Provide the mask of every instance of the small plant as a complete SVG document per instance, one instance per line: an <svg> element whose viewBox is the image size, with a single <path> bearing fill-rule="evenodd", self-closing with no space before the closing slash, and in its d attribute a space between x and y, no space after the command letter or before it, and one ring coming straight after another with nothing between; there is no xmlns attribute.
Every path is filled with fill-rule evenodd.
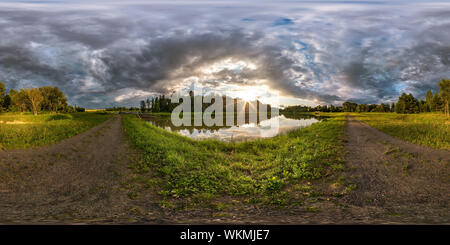
<svg viewBox="0 0 450 245"><path fill-rule="evenodd" d="M408 174L408 170L412 167L407 163L405 163L402 167L402 172L404 176L407 176Z"/></svg>
<svg viewBox="0 0 450 245"><path fill-rule="evenodd" d="M338 192L335 192L334 191L333 196L338 198L343 196L343 194Z"/></svg>
<svg viewBox="0 0 450 245"><path fill-rule="evenodd" d="M400 148L396 147L389 146L385 152L384 153L385 155L389 155L395 153L397 153L401 151Z"/></svg>
<svg viewBox="0 0 450 245"><path fill-rule="evenodd" d="M135 200L139 197L139 195L137 191L129 191L131 192L127 192L129 193L127 194L130 199Z"/></svg>
<svg viewBox="0 0 450 245"><path fill-rule="evenodd" d="M283 181L274 176L275 177L270 178L267 180L266 180L264 185L266 190L269 192L279 192L283 186Z"/></svg>

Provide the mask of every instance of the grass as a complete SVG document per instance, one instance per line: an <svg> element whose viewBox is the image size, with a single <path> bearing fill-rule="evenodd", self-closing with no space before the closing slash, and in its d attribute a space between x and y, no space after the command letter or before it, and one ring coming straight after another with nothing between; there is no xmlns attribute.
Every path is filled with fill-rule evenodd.
<svg viewBox="0 0 450 245"><path fill-rule="evenodd" d="M107 120L111 116L95 113L84 113L62 114L41 114L37 116L34 116L30 114L4 113L6 114L0 114L0 149L8 150L13 149L21 149L52 144L73 136L85 131L90 128Z"/></svg>
<svg viewBox="0 0 450 245"><path fill-rule="evenodd" d="M147 176L148 179L157 180L160 194L166 198L191 198L200 202L222 196L237 197L246 197L251 202L270 202L281 205L285 203L289 191L303 180L313 180L325 178L342 169L343 159L342 135L345 118L343 114L335 114L334 116L320 123L272 138L236 143L227 143L215 140L204 140L196 141L156 127L132 116L122 116L126 133L134 145L143 152L142 158L136 161L132 167L137 175ZM148 172L152 172L152 176L148 176ZM145 177L141 182L146 182Z"/></svg>
<svg viewBox="0 0 450 245"><path fill-rule="evenodd" d="M417 144L429 146L438 149L450 149L450 120L443 114L430 113L410 114L384 113L352 113L353 116L369 125L398 138Z"/></svg>

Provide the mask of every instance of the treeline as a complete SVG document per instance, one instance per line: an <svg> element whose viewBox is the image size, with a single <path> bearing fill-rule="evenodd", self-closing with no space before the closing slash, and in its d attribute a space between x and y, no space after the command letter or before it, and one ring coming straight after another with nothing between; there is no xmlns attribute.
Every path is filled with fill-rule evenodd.
<svg viewBox="0 0 450 245"><path fill-rule="evenodd" d="M341 112L343 111L343 107L341 106L327 105L319 105L314 107L308 106L297 105L295 106L290 106L286 107L281 110L282 113L293 113L312 112Z"/></svg>
<svg viewBox="0 0 450 245"><path fill-rule="evenodd" d="M179 105L179 103L172 103L170 98L165 97L165 95L160 95L140 101L140 112L150 112L154 113L163 112L172 112L175 107ZM260 106L267 106L267 112L271 112L271 106L267 104L264 104L257 100L248 102L238 98L233 98L224 96L220 96L222 97L223 109L224 113L226 111L227 101L233 101L235 113L237 110L237 103L244 103L244 111L248 113L249 109L250 103L255 103L256 105L255 111L259 111ZM189 95L191 100L191 112L194 112L194 100L198 99L202 101L202 111L204 112L206 108L207 108L215 102L213 98L211 102L207 103L203 100L204 97L200 95L194 95L193 91L190 91Z"/></svg>
<svg viewBox="0 0 450 245"><path fill-rule="evenodd" d="M106 108L105 111L139 111L140 109L141 108L133 107L112 107L110 108Z"/></svg>
<svg viewBox="0 0 450 245"><path fill-rule="evenodd" d="M166 98L165 95L160 95L140 101L140 108L141 112L150 112L154 113L163 112L172 112L173 110L177 105L178 104L172 103L170 98Z"/></svg>
<svg viewBox="0 0 450 245"><path fill-rule="evenodd" d="M449 117L450 85L450 79L443 79L438 83L439 87L439 92L435 91L434 93L430 90L427 91L425 99L418 100L411 94L407 94L403 93L398 99L396 103L387 104L383 103L379 104L359 104L352 102L344 102L342 106L326 105L313 107L305 106L290 106L283 109L283 112L287 113L304 112L316 112L314 111L326 112L393 112L405 114L408 113L435 112L443 112Z"/></svg>
<svg viewBox="0 0 450 245"><path fill-rule="evenodd" d="M391 112L391 107L387 104L383 104L383 103L379 105L375 104L359 104L351 102L344 102L342 106L328 105L319 105L314 107L308 106L300 106L302 105L294 106L289 106L283 109L282 112L285 113L308 112Z"/></svg>
<svg viewBox="0 0 450 245"><path fill-rule="evenodd" d="M4 83L0 81L0 112L24 112L31 111L34 115L38 115L39 112L44 111L56 113L59 112L84 112L86 109L76 106L72 106L68 105L65 94L56 87L44 86L46 87L20 89L19 91L11 89L8 94Z"/></svg>
<svg viewBox="0 0 450 245"><path fill-rule="evenodd" d="M430 90L427 91L425 99L416 99L412 94L408 94L404 93L398 98L397 103L393 103L389 106L388 104L372 105L358 105L355 103L348 102L344 103L345 105L344 111L353 112L394 112L403 114L407 114L427 112L442 112L449 116L450 85L450 79L442 79L438 84L439 88L439 92L435 91L434 93Z"/></svg>

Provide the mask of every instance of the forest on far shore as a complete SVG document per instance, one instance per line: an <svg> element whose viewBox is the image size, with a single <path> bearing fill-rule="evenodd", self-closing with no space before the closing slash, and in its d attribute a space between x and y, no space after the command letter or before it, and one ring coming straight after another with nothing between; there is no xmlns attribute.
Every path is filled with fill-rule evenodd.
<svg viewBox="0 0 450 245"><path fill-rule="evenodd" d="M417 100L411 93L409 94L403 93L398 99L396 103L366 104L359 104L352 102L344 102L342 106L324 105L319 105L314 107L297 105L299 106L290 106L283 109L283 112L289 113L304 112L314 112L316 111L325 112L394 112L404 114L408 114L426 112L442 112L449 116L450 85L450 79L443 79L438 83L439 87L439 92L435 91L434 93L430 90L428 90L424 99Z"/></svg>

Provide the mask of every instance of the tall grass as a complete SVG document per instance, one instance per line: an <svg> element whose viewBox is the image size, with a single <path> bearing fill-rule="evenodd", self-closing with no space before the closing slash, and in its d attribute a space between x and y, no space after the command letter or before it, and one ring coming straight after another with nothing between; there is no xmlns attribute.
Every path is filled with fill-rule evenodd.
<svg viewBox="0 0 450 245"><path fill-rule="evenodd" d="M47 145L50 144L55 143L63 139L71 137L84 131L104 121L110 116L93 113L54 114L43 114L36 116L28 114L18 114L6 113L4 114L0 114L0 149L23 149L31 147Z"/></svg>
<svg viewBox="0 0 450 245"><path fill-rule="evenodd" d="M341 114L317 124L269 139L264 139L238 143L227 143L214 140L204 140L196 141L164 130L131 116L124 116L123 121L126 133L136 147L143 151L142 160L135 165L138 173L143 173L152 170L156 177L161 179L161 189L160 194L170 197L210 196L225 195L233 196L254 195L264 195L278 193L287 185L298 180L310 180L324 177L332 173L334 169L339 169L343 163L341 138L345 117Z"/></svg>
<svg viewBox="0 0 450 245"><path fill-rule="evenodd" d="M409 114L385 113L354 113L353 115L358 119L382 131L399 138L414 143L429 146L438 149L450 149L450 120L443 114L431 113Z"/></svg>

